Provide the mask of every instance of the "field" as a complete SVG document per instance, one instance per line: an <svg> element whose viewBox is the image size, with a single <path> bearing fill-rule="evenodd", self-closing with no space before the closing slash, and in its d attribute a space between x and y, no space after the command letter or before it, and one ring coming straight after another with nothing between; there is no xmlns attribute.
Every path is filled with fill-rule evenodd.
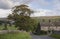
<svg viewBox="0 0 60 39"><path fill-rule="evenodd" d="M0 39L31 39L31 37L27 32L23 32L13 33L12 31L12 33L0 34Z"/></svg>

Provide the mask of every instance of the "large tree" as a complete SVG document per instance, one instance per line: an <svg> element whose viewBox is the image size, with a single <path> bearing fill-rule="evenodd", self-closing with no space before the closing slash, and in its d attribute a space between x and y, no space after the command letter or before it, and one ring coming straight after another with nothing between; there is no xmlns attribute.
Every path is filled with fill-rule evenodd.
<svg viewBox="0 0 60 39"><path fill-rule="evenodd" d="M22 4L23 5L16 6L12 8L12 15L11 13L8 17L11 21L11 18L14 22L15 20L15 26L18 27L19 30L24 30L28 31L32 29L34 29L34 19L31 19L30 15L34 12L30 9L29 10L29 6Z"/></svg>

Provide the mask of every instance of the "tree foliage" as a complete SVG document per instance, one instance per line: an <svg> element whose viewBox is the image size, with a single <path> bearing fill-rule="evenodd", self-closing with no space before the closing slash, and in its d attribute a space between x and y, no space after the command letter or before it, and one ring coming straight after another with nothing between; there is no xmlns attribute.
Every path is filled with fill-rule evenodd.
<svg viewBox="0 0 60 39"><path fill-rule="evenodd" d="M35 32L32 32L37 35L41 34L41 27L40 22L39 22L36 28Z"/></svg>
<svg viewBox="0 0 60 39"><path fill-rule="evenodd" d="M25 31L33 30L35 25L34 18L33 20L30 16L33 12L30 8L29 10L29 6L23 4L23 5L16 6L12 8L12 12L14 12L8 16L8 19L16 21L15 22L15 27L16 27L20 30L27 30Z"/></svg>

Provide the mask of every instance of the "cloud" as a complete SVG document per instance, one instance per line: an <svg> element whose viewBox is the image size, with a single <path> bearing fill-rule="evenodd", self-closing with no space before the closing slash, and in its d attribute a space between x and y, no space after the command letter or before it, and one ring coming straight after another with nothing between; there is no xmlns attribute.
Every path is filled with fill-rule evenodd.
<svg viewBox="0 0 60 39"><path fill-rule="evenodd" d="M10 13L8 12L12 12L10 10L13 6L22 4L25 3L23 4L27 4L31 7L32 8L35 8L33 9L37 11L31 16L60 16L60 0L0 0L0 17L4 17L5 15L5 17ZM30 4L31 4L33 5L29 5ZM35 3L35 4L34 5L34 3ZM37 8L37 9L36 10L36 8ZM46 8L47 8L47 9L46 10ZM48 10L48 8L49 8L49 9Z"/></svg>
<svg viewBox="0 0 60 39"><path fill-rule="evenodd" d="M0 9L8 9L12 8L13 4L13 2L9 0L0 0Z"/></svg>
<svg viewBox="0 0 60 39"><path fill-rule="evenodd" d="M35 13L31 15L31 17L42 16L46 16L47 12L51 12L51 10L39 9L35 9Z"/></svg>
<svg viewBox="0 0 60 39"><path fill-rule="evenodd" d="M51 10L52 11L48 11L44 14L46 14L46 16L60 16L60 0L39 0L38 3L41 4L39 5L43 7L43 5L45 9L47 7L48 8L48 6ZM45 8L45 6L46 6L46 7ZM50 9L48 9L48 10L49 10Z"/></svg>
<svg viewBox="0 0 60 39"><path fill-rule="evenodd" d="M45 6L49 5L49 2L48 2L44 0L37 0L39 1L36 0L40 5Z"/></svg>
<svg viewBox="0 0 60 39"><path fill-rule="evenodd" d="M33 1L34 0L10 0L14 2L19 2L21 4L27 4Z"/></svg>
<svg viewBox="0 0 60 39"><path fill-rule="evenodd" d="M8 13L11 13L11 9L6 10L2 9L0 9L0 18L5 17L6 17L10 14Z"/></svg>
<svg viewBox="0 0 60 39"><path fill-rule="evenodd" d="M27 4L31 1L33 0L0 0L0 9L10 9L16 5L25 4Z"/></svg>
<svg viewBox="0 0 60 39"><path fill-rule="evenodd" d="M53 7L52 11L53 11L55 15L60 16L60 0L54 0L53 3Z"/></svg>

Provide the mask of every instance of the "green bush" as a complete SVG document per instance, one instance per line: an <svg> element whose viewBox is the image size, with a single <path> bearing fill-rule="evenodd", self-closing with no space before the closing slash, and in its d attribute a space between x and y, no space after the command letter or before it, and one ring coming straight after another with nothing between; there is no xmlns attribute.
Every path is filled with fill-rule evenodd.
<svg viewBox="0 0 60 39"><path fill-rule="evenodd" d="M41 30L41 33L39 34L43 35L47 34L47 31Z"/></svg>
<svg viewBox="0 0 60 39"><path fill-rule="evenodd" d="M53 34L50 36L55 38L60 39L60 34Z"/></svg>
<svg viewBox="0 0 60 39"><path fill-rule="evenodd" d="M39 34L34 32L33 33L33 34L38 35L46 35L47 33L47 31L41 30Z"/></svg>
<svg viewBox="0 0 60 39"><path fill-rule="evenodd" d="M4 34L0 34L0 39L31 39L30 35L26 32L21 32L17 33L10 33Z"/></svg>

